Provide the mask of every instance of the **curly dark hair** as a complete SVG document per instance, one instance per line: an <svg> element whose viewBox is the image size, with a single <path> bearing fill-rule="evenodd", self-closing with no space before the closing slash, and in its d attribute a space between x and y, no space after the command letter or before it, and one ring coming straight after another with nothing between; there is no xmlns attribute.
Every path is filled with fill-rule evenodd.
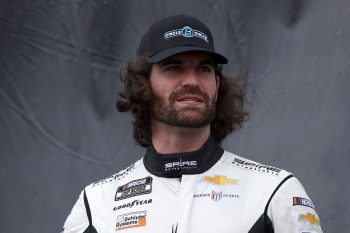
<svg viewBox="0 0 350 233"><path fill-rule="evenodd" d="M151 114L150 108L152 99L152 92L149 83L149 78L151 73L152 65L146 57L137 57L128 63L127 69L125 73L121 73L120 77L124 85L122 89L119 93L120 99L117 100L116 106L119 112L126 112L131 110L134 117L133 124L133 137L141 146L146 147L152 143ZM238 128L240 128L242 124L248 117L248 113L243 110L243 108L245 101L245 95L243 91L233 78L223 75L221 65L215 65L215 71L220 79L220 83L218 91L218 96L216 104L216 110L215 117L211 124L211 133L216 141L219 143L229 134Z"/></svg>

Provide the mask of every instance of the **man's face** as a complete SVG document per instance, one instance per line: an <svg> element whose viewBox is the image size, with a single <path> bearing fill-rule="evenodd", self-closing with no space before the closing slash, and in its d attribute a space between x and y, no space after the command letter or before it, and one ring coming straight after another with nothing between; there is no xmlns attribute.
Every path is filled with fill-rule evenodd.
<svg viewBox="0 0 350 233"><path fill-rule="evenodd" d="M152 113L153 119L168 125L178 127L197 128L209 125L215 116L215 106L219 81L215 74L214 66L214 62L209 54L201 52L186 52L177 54L158 63L153 65L150 77L150 84L153 92Z"/></svg>

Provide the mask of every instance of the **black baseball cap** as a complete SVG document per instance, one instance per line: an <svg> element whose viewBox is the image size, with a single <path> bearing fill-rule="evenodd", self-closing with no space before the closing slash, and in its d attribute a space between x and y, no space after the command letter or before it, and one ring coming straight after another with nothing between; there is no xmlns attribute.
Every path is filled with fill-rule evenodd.
<svg viewBox="0 0 350 233"><path fill-rule="evenodd" d="M154 22L143 36L141 41L137 50L137 56L144 56L148 57L150 63L157 63L173 55L184 52L195 51L203 51L211 54L215 61L219 64L226 64L228 61L226 57L220 54L215 51L213 37L208 27L198 19L194 17L186 15L177 15L161 19Z"/></svg>

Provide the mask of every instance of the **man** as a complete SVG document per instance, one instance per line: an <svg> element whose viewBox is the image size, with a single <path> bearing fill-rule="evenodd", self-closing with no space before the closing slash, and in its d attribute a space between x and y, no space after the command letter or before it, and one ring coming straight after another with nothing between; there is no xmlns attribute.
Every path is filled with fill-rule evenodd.
<svg viewBox="0 0 350 233"><path fill-rule="evenodd" d="M308 233L322 232L315 208L299 181L286 171L247 160L222 149L219 144L228 134L241 125L247 115L243 110L244 96L241 90L222 73L221 64L226 64L228 59L215 51L213 39L210 30L198 19L183 14L155 21L142 39L137 52L137 57L128 64L127 72L123 77L124 87L120 94L121 98L117 103L118 111L131 111L134 117L134 138L142 146L147 147L145 156L134 164L109 178L90 185L85 188L65 223L64 232L120 232L181 233L237 233L242 232Z"/></svg>

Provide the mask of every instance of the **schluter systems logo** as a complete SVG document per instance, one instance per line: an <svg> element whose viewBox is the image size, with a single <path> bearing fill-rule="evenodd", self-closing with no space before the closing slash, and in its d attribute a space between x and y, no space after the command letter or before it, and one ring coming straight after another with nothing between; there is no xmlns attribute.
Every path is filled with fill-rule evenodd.
<svg viewBox="0 0 350 233"><path fill-rule="evenodd" d="M116 231L131 228L145 226L146 224L146 211L137 211L139 212L134 212L121 215L118 215L117 218L116 227Z"/></svg>

